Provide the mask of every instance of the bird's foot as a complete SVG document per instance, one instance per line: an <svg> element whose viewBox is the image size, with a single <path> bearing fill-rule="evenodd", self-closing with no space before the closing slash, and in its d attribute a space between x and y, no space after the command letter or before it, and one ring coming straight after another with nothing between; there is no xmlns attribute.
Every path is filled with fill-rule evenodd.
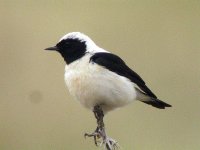
<svg viewBox="0 0 200 150"><path fill-rule="evenodd" d="M102 144L103 144L105 149L108 150L115 150L120 149L120 147L117 141L109 137L107 137L103 140Z"/></svg>
<svg viewBox="0 0 200 150"><path fill-rule="evenodd" d="M85 133L85 138L88 137L93 137L94 139L94 141L95 145L100 147L104 146L104 149L107 150L115 150L120 148L118 142L113 139L109 137L107 137L107 136L104 129L100 129L98 128L91 134Z"/></svg>
<svg viewBox="0 0 200 150"><path fill-rule="evenodd" d="M100 146L98 147L104 146L104 149L107 150L115 150L120 148L117 142L111 138L110 138L106 135L105 128L103 120L104 114L102 109L101 106L97 105L94 108L93 112L94 112L95 117L97 120L97 127L95 131L91 134L85 133L85 138L88 137L92 137L94 138L94 142L96 146Z"/></svg>
<svg viewBox="0 0 200 150"><path fill-rule="evenodd" d="M84 135L85 139L87 137L93 137L94 138L94 142L96 146L99 146L99 143L101 143L98 139L102 138L101 137L101 135L98 128L92 133L90 135L89 133L85 133Z"/></svg>

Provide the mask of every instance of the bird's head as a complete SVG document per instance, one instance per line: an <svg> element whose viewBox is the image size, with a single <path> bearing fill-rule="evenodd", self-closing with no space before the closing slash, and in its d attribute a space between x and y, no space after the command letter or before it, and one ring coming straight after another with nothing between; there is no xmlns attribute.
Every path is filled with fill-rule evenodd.
<svg viewBox="0 0 200 150"><path fill-rule="evenodd" d="M55 46L44 49L46 50L50 50L59 52L63 57L67 64L69 64L74 61L79 59L85 55L87 53L92 53L95 49L97 47L95 43L87 36L82 33L78 32L72 32L63 36Z"/></svg>

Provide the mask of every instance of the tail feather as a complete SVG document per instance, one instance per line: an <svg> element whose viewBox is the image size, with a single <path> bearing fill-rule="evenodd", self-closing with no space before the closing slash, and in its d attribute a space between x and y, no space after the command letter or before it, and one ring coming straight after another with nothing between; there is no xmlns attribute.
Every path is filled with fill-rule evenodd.
<svg viewBox="0 0 200 150"><path fill-rule="evenodd" d="M145 103L153 106L160 109L165 109L165 107L173 107L171 105L164 102L158 99L152 98L147 101L140 101Z"/></svg>
<svg viewBox="0 0 200 150"><path fill-rule="evenodd" d="M137 97L138 100L145 103L149 105L151 105L157 108L161 109L165 109L165 107L172 107L171 105L164 102L158 99L157 99L156 95L155 97L150 96L145 93L141 91L137 88L134 89L136 89Z"/></svg>

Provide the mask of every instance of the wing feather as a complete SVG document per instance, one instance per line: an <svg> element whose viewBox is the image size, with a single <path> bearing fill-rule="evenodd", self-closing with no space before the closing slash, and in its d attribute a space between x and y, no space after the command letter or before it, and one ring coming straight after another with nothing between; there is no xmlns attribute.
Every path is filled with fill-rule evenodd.
<svg viewBox="0 0 200 150"><path fill-rule="evenodd" d="M111 53L99 52L100 53L96 53L90 58L90 62L97 63L97 64L102 66L108 69L113 72L117 73L119 75L123 76L127 78L132 82L136 84L144 93L153 98L157 98L155 94L148 88L143 80L137 73L130 69L120 57Z"/></svg>

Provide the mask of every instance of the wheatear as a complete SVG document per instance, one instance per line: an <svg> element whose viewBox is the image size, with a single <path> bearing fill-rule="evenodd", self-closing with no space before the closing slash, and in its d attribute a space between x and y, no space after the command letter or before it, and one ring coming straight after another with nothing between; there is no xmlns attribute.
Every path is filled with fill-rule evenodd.
<svg viewBox="0 0 200 150"><path fill-rule="evenodd" d="M120 57L105 50L96 45L90 38L82 33L78 32L71 32L62 37L56 46L50 47L45 50L51 50L56 51L60 53L64 59L66 63L65 70L65 81L70 93L74 99L78 100L82 105L89 109L93 110L98 123L96 130L91 134L85 134L85 136L93 137L96 145L104 145L107 150L114 149L117 145L116 141L110 138L106 134L103 119L104 116L107 112L126 105L136 100L140 101L153 106L160 109L165 109L163 108L172 106L158 99L156 95L148 88L142 78L135 72L129 68L126 64ZM102 139L101 143L99 144L99 139Z"/></svg>

